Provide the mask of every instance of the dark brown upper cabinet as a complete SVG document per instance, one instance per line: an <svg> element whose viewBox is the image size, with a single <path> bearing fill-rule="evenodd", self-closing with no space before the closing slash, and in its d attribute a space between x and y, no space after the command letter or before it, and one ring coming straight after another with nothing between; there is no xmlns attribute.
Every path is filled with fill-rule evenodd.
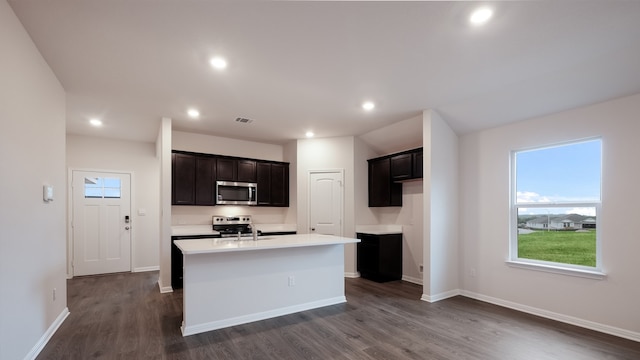
<svg viewBox="0 0 640 360"><path fill-rule="evenodd" d="M222 158L217 158L217 181L256 182L256 161L248 159Z"/></svg>
<svg viewBox="0 0 640 360"><path fill-rule="evenodd" d="M391 175L392 181L399 181L417 179L422 178L423 174L423 149L421 148L412 150L390 156Z"/></svg>
<svg viewBox="0 0 640 360"><path fill-rule="evenodd" d="M410 179L413 175L413 157L411 153L403 154L396 155L390 158L391 177L393 181L403 180Z"/></svg>
<svg viewBox="0 0 640 360"><path fill-rule="evenodd" d="M258 189L257 198L258 206L266 206L289 207L289 163L261 162L257 162L257 185Z"/></svg>
<svg viewBox="0 0 640 360"><path fill-rule="evenodd" d="M413 153L413 178L417 179L419 178L423 178L423 151L421 147L417 152Z"/></svg>
<svg viewBox="0 0 640 360"><path fill-rule="evenodd" d="M176 153L172 153L172 204L177 205L193 205L195 202L195 179L196 157L192 155Z"/></svg>
<svg viewBox="0 0 640 360"><path fill-rule="evenodd" d="M237 181L242 182L257 182L256 173L256 161L247 159L238 159L237 162Z"/></svg>
<svg viewBox="0 0 640 360"><path fill-rule="evenodd" d="M369 207L402 206L402 184L391 182L391 165L390 158L386 157L382 158L368 160L368 173Z"/></svg>
<svg viewBox="0 0 640 360"><path fill-rule="evenodd" d="M212 157L202 157L198 156L196 159L195 193L195 205L216 205L216 189L215 185L216 167L216 159Z"/></svg>
<svg viewBox="0 0 640 360"><path fill-rule="evenodd" d="M402 181L420 179L423 177L423 148L419 148L385 156L368 160L368 172L369 176L368 181L369 207L402 206Z"/></svg>
<svg viewBox="0 0 640 360"><path fill-rule="evenodd" d="M203 205L212 206L216 205L216 181L230 181L258 183L258 205L265 206L289 207L289 163L268 161L189 152L174 150L172 154L172 205Z"/></svg>
<svg viewBox="0 0 640 360"><path fill-rule="evenodd" d="M217 158L216 181L236 181L237 177L237 162L235 159L225 158Z"/></svg>

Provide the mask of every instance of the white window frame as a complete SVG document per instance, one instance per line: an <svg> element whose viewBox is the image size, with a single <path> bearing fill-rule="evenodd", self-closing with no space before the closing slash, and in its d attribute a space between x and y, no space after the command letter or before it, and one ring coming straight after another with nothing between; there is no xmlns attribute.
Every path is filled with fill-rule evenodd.
<svg viewBox="0 0 640 360"><path fill-rule="evenodd" d="M526 149L512 150L510 156L510 228L509 257L506 262L510 266L520 268L595 279L604 279L606 275L603 270L602 263L602 241L600 221L601 215L602 192L598 201L588 202L537 202L517 203L516 164L516 155L521 152L528 151L542 150L550 148L571 145L589 141L600 140L602 146L602 140L600 137L565 142L544 146L534 147ZM518 257L518 209L523 208L565 208L568 207L595 207L596 211L596 266L592 267L572 264L552 262ZM602 167L601 165L600 185L602 188ZM602 161L602 149L600 150L601 157L600 161Z"/></svg>

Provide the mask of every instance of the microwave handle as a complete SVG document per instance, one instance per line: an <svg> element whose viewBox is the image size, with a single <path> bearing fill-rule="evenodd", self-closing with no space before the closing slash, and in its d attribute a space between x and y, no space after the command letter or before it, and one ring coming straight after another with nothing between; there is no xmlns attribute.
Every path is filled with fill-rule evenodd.
<svg viewBox="0 0 640 360"><path fill-rule="evenodd" d="M249 187L248 189L249 201L253 200L252 199L252 192L253 188Z"/></svg>

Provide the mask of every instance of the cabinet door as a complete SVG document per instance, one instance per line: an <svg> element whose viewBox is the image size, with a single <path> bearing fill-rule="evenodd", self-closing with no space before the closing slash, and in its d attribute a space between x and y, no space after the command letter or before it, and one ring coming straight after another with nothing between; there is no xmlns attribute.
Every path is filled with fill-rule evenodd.
<svg viewBox="0 0 640 360"><path fill-rule="evenodd" d="M217 158L216 179L218 181L236 181L237 175L237 163L235 159Z"/></svg>
<svg viewBox="0 0 640 360"><path fill-rule="evenodd" d="M379 244L378 239L374 236L363 234L357 234L357 237L362 241L357 244L357 271L360 272L361 276L367 278L376 277L379 271Z"/></svg>
<svg viewBox="0 0 640 360"><path fill-rule="evenodd" d="M271 164L261 162L257 164L256 173L257 171L257 204L265 206L271 205Z"/></svg>
<svg viewBox="0 0 640 360"><path fill-rule="evenodd" d="M271 187L270 191L271 199L271 206L288 207L289 205L289 164L277 164L273 163L275 164L271 164Z"/></svg>
<svg viewBox="0 0 640 360"><path fill-rule="evenodd" d="M379 257L379 274L381 279L388 280L398 280L402 278L402 234L386 234L384 235L379 235L380 252Z"/></svg>
<svg viewBox="0 0 640 360"><path fill-rule="evenodd" d="M387 158L369 160L369 177L368 181L369 189L369 207L402 206L402 184L398 183L393 183L391 180L390 167L390 159Z"/></svg>
<svg viewBox="0 0 640 360"><path fill-rule="evenodd" d="M195 187L195 205L215 205L215 185L216 163L216 159L211 157L196 157L196 164Z"/></svg>
<svg viewBox="0 0 640 360"><path fill-rule="evenodd" d="M256 183L256 161L252 160L247 160L241 159L243 160L237 160L237 176L236 180L239 182L249 182Z"/></svg>
<svg viewBox="0 0 640 360"><path fill-rule="evenodd" d="M258 191L257 195L258 201L258 205L280 207L289 207L289 168L288 164L276 163L269 163L257 162L257 177Z"/></svg>
<svg viewBox="0 0 640 360"><path fill-rule="evenodd" d="M418 179L423 178L423 151L421 150L413 154L414 157L413 162L413 178L414 178Z"/></svg>
<svg viewBox="0 0 640 360"><path fill-rule="evenodd" d="M191 205L195 204L195 179L196 157L192 155L185 154L173 153L172 156L172 204L177 205Z"/></svg>
<svg viewBox="0 0 640 360"><path fill-rule="evenodd" d="M390 158L391 177L393 181L409 179L413 177L413 159L411 153L407 153L405 154L396 155Z"/></svg>

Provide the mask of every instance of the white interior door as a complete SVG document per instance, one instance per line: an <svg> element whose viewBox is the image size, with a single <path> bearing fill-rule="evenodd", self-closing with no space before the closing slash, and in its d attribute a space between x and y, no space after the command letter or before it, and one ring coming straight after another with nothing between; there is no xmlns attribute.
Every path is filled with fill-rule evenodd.
<svg viewBox="0 0 640 360"><path fill-rule="evenodd" d="M117 173L73 171L72 180L72 195L73 201L72 210L73 218L72 222L73 236L73 274L76 276L131 271L131 227L130 218L131 200L130 189L131 175L126 173Z"/></svg>
<svg viewBox="0 0 640 360"><path fill-rule="evenodd" d="M334 171L310 171L309 176L309 220L310 232L331 235L342 236L343 196L344 189L343 182L343 172L339 170Z"/></svg>

